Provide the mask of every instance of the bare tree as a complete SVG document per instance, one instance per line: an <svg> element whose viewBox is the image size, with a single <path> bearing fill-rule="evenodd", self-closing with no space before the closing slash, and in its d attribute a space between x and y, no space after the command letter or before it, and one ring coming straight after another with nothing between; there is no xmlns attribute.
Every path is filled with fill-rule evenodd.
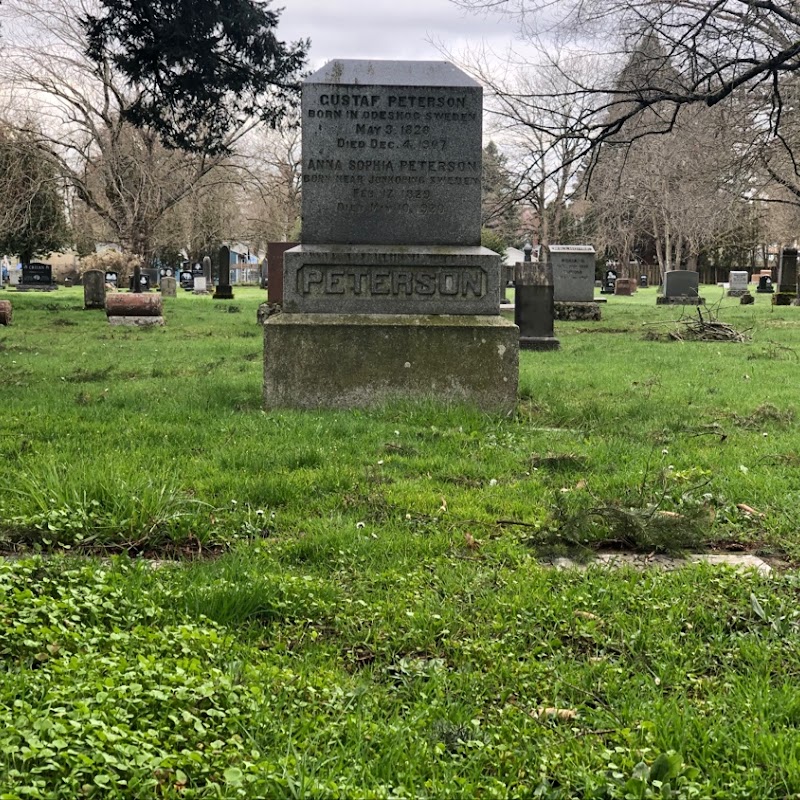
<svg viewBox="0 0 800 800"><path fill-rule="evenodd" d="M551 125L546 114L539 115L537 125L556 142L564 135L582 141L573 158L579 161L606 141L670 131L684 108L694 105L713 107L746 89L750 103L756 106L750 142L759 141L762 162L775 164L779 150L793 167L789 176L781 167L773 178L792 184L786 189L800 191L794 144L784 136L791 85L800 66L800 3L792 0L452 0L463 8L506 15L517 20L521 37L539 53L570 52L576 56L601 54L607 57L610 69L579 73L561 70L568 85L564 95L579 101L580 112L571 118L568 133ZM614 82L623 61L644 36L656 37L664 49L642 71L641 79L634 88ZM659 124L642 131L631 124L645 111L658 107ZM545 109L550 99L548 92L533 92L528 96L531 107ZM549 63L558 70L557 59L551 58Z"/></svg>
<svg viewBox="0 0 800 800"><path fill-rule="evenodd" d="M119 76L109 62L94 63L85 56L86 42L80 18L96 8L92 0L9 0L0 8L7 42L0 68L0 85L14 100L15 108L26 108L36 119L55 162L71 189L72 202L87 209L83 217L94 222L107 239L117 242L127 250L150 260L155 251L160 223L201 184L206 189L238 179L233 158L223 155L189 154L163 146L154 130L134 127L123 120L124 112L138 98L135 90ZM243 133L242 128L229 136L225 146L232 147ZM25 118L8 120L9 126L26 129Z"/></svg>

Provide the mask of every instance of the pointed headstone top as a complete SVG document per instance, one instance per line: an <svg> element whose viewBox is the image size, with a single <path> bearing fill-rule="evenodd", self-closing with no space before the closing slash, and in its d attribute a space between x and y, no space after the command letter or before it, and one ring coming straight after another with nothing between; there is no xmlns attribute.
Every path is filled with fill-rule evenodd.
<svg viewBox="0 0 800 800"><path fill-rule="evenodd" d="M477 87L481 85L453 64L445 61L408 61L337 59L328 63L305 79L305 84L338 84L352 86L365 85L395 86Z"/></svg>

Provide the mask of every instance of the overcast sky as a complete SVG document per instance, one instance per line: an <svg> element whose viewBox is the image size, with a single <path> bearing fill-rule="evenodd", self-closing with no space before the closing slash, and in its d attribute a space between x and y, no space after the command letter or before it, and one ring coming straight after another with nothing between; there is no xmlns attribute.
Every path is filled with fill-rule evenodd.
<svg viewBox="0 0 800 800"><path fill-rule="evenodd" d="M279 39L291 41L306 37L312 39L308 68L316 69L334 58L387 59L412 59L437 60L443 57L428 40L441 40L452 52L459 52L466 44L479 45L485 43L501 51L512 40L513 28L494 17L466 14L448 0L275 0L274 8L284 8L278 28Z"/></svg>

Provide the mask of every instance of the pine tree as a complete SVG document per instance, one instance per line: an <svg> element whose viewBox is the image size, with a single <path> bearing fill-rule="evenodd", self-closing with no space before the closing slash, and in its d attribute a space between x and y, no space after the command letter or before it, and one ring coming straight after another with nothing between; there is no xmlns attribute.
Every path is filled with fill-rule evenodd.
<svg viewBox="0 0 800 800"><path fill-rule="evenodd" d="M225 135L251 117L257 117L273 126L280 122L297 89L297 84L309 44L307 40L288 45L278 39L275 30L280 15L256 0L99 0L100 14L82 17L88 43L86 54L101 69L106 60L119 69L139 95L125 110L126 119L139 127L148 126L157 131L164 145L192 152L225 153Z"/></svg>

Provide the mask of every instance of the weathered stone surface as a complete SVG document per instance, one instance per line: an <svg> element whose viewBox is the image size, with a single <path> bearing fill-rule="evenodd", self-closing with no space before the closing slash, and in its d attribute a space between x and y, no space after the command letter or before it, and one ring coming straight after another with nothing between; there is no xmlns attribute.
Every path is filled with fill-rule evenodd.
<svg viewBox="0 0 800 800"><path fill-rule="evenodd" d="M620 296L632 296L637 290L637 281L632 278L619 278L615 281L614 290L614 294Z"/></svg>
<svg viewBox="0 0 800 800"><path fill-rule="evenodd" d="M92 269L84 272L82 276L82 280L84 292L84 309L103 309L105 305L106 288L105 290L105 271L97 269Z"/></svg>
<svg viewBox="0 0 800 800"><path fill-rule="evenodd" d="M731 297L741 297L749 293L749 276L747 271L730 271L728 283L729 285L727 295Z"/></svg>
<svg viewBox="0 0 800 800"><path fill-rule="evenodd" d="M392 244L478 246L480 242L482 127L482 87L453 64L439 61L396 61L334 60L304 80L302 95L303 192L302 197L303 237L304 244Z"/></svg>
<svg viewBox="0 0 800 800"><path fill-rule="evenodd" d="M519 329L519 349L542 351L555 350L560 349L560 343L554 336L554 310L552 266L548 263L530 262L518 262L515 267L514 285L515 291L514 320Z"/></svg>
<svg viewBox="0 0 800 800"><path fill-rule="evenodd" d="M669 270L664 273L664 281L662 289L662 295L666 298L698 298L699 294L699 274L691 270Z"/></svg>
<svg viewBox="0 0 800 800"><path fill-rule="evenodd" d="M108 321L111 326L132 326L139 327L162 326L166 323L162 316L132 316L108 316Z"/></svg>
<svg viewBox="0 0 800 800"><path fill-rule="evenodd" d="M267 283L268 299L271 304L283 304L284 268L284 255L286 251L298 246L300 242L270 242L267 246Z"/></svg>
<svg viewBox="0 0 800 800"><path fill-rule="evenodd" d="M221 246L218 255L218 283L213 298L216 299L233 299L234 295L230 282L230 249L226 246Z"/></svg>
<svg viewBox="0 0 800 800"><path fill-rule="evenodd" d="M487 410L508 413L515 407L518 378L518 327L500 316L348 315L283 313L270 317L264 325L265 359L264 400L266 407L339 408L375 406L395 398L432 398L446 402L466 402Z"/></svg>
<svg viewBox="0 0 800 800"><path fill-rule="evenodd" d="M482 247L446 247L303 245L286 251L283 256L284 266L283 309L288 312L314 313L401 314L499 314L501 287L501 261L497 253Z"/></svg>
<svg viewBox="0 0 800 800"><path fill-rule="evenodd" d="M601 312L599 304L595 302L585 302L581 303L575 302L554 302L554 318L559 321L597 321L601 320Z"/></svg>
<svg viewBox="0 0 800 800"><path fill-rule="evenodd" d="M193 294L204 295L208 293L208 287L205 276L194 276L193 279Z"/></svg>
<svg viewBox="0 0 800 800"><path fill-rule="evenodd" d="M11 302L3 300L4 301L0 301L0 325L7 326L12 325L13 310Z"/></svg>
<svg viewBox="0 0 800 800"><path fill-rule="evenodd" d="M126 316L139 317L161 317L163 310L162 298L158 295L152 294L119 293L107 295L105 305L108 317L122 317Z"/></svg>
<svg viewBox="0 0 800 800"><path fill-rule="evenodd" d="M583 245L551 245L547 248L548 254L548 260L552 267L553 274L554 298L555 302L592 302L594 298L595 278L595 252L593 246Z"/></svg>
<svg viewBox="0 0 800 800"><path fill-rule="evenodd" d="M740 304L746 305L749 304L754 304L755 300L754 296L748 292L740 297Z"/></svg>
<svg viewBox="0 0 800 800"><path fill-rule="evenodd" d="M659 295L656 299L656 305L704 305L706 301L703 297L678 296L672 297L667 297Z"/></svg>
<svg viewBox="0 0 800 800"><path fill-rule="evenodd" d="M162 277L160 284L160 289L162 297L177 297L177 280L173 277Z"/></svg>
<svg viewBox="0 0 800 800"><path fill-rule="evenodd" d="M798 271L797 267L798 251L794 248L784 248L781 253L781 257L779 267L778 292L783 293L796 294L798 279Z"/></svg>

